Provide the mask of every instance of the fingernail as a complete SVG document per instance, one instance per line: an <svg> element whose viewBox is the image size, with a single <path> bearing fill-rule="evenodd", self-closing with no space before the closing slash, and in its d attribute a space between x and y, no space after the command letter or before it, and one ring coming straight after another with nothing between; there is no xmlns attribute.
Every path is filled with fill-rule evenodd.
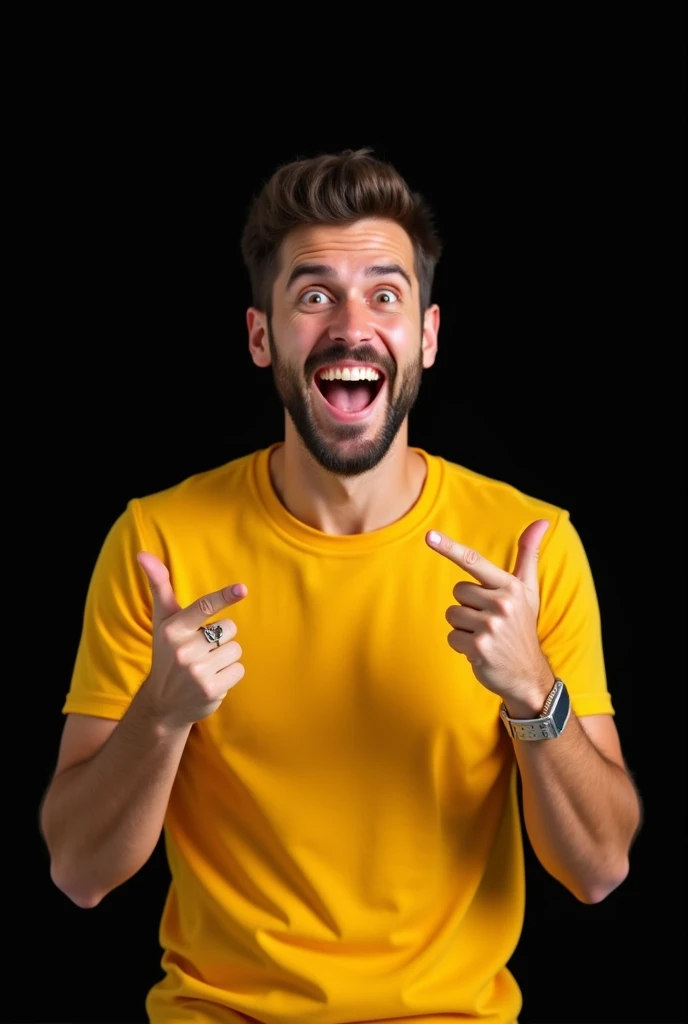
<svg viewBox="0 0 688 1024"><path fill-rule="evenodd" d="M231 592L233 595L238 597L241 596L241 585L237 584L231 587Z"/></svg>
<svg viewBox="0 0 688 1024"><path fill-rule="evenodd" d="M441 535L435 531L431 531L429 534L429 539L431 543L435 544L439 544L441 541Z"/></svg>

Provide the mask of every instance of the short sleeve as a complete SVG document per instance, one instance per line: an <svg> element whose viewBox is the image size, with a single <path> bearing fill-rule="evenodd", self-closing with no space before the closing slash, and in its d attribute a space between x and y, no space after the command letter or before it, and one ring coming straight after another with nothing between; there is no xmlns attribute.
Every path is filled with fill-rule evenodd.
<svg viewBox="0 0 688 1024"><path fill-rule="evenodd" d="M96 561L86 596L81 633L70 685L62 710L64 714L73 713L93 715L120 720L150 670L152 651L152 598L145 574L135 558L138 552L146 549L138 501L133 498L108 532Z"/></svg>
<svg viewBox="0 0 688 1024"><path fill-rule="evenodd" d="M541 597L538 624L538 631L542 648L555 675L563 679L570 694L573 710L578 715L615 714L608 688L603 650L600 610L592 573L582 541L566 510L561 510L543 538L539 562L540 592Z"/></svg>

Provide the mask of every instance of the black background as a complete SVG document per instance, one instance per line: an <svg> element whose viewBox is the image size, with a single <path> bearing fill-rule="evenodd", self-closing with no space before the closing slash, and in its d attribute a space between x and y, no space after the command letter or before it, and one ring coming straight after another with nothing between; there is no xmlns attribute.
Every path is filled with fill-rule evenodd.
<svg viewBox="0 0 688 1024"><path fill-rule="evenodd" d="M11 845L6 930L15 939L1 1008L4 1021L140 1022L145 993L159 974L158 923L168 877L161 847L138 875L92 911L78 910L52 884L37 826L38 803L53 769L88 578L103 537L128 500L273 441L284 430L268 372L255 369L248 355L244 315L250 296L237 245L248 200L280 161L333 149L367 145L392 161L433 206L445 248L433 296L442 309L439 354L411 418L410 441L567 508L588 550L601 604L608 673L625 755L645 801L645 826L632 852L630 876L599 906L581 906L528 856L528 917L512 966L525 994L521 1024L677 1021L684 1018L685 871L685 626L682 257L681 55L667 34L658 48L638 27L630 50L610 25L601 37L584 30L568 48L533 49L500 64L473 62L470 73L444 60L442 82L416 74L334 100L324 85L289 89L285 78L271 82L266 103L249 102L250 78L234 85L207 71L212 88L191 87L179 69L138 89L112 59L113 77L96 75L99 53L90 54L86 79L65 62L56 78L41 78L22 150L15 152L20 222L16 259L30 285L14 356L32 403L10 428L17 443L8 562L18 565L21 618L50 626L38 669L31 644L22 643L20 674L6 681L9 705L22 711L5 722L9 764L23 824ZM368 115L341 119L347 103Z"/></svg>

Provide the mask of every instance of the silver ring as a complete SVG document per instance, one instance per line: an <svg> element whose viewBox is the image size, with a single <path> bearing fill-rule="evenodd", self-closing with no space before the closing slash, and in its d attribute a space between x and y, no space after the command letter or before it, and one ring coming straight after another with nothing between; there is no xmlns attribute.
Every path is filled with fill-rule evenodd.
<svg viewBox="0 0 688 1024"><path fill-rule="evenodd" d="M223 635L223 627L219 624L215 624L208 627L203 627L202 631L203 631L205 637L209 644L215 644L218 648L220 645L220 640Z"/></svg>

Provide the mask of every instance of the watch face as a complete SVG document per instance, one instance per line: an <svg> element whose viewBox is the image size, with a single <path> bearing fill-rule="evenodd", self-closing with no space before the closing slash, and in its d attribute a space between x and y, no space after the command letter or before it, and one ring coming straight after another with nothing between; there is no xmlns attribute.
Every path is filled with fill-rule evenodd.
<svg viewBox="0 0 688 1024"><path fill-rule="evenodd" d="M554 701L554 706L549 715L541 718L526 721L510 720L503 702L500 708L500 714L510 735L513 739L534 741L556 738L563 730L567 722L571 708L570 700L568 692L562 680L556 680L561 684Z"/></svg>
<svg viewBox="0 0 688 1024"><path fill-rule="evenodd" d="M562 687L557 702L551 717L557 732L560 733L563 729L568 719L570 711L570 699L566 687L562 683Z"/></svg>

